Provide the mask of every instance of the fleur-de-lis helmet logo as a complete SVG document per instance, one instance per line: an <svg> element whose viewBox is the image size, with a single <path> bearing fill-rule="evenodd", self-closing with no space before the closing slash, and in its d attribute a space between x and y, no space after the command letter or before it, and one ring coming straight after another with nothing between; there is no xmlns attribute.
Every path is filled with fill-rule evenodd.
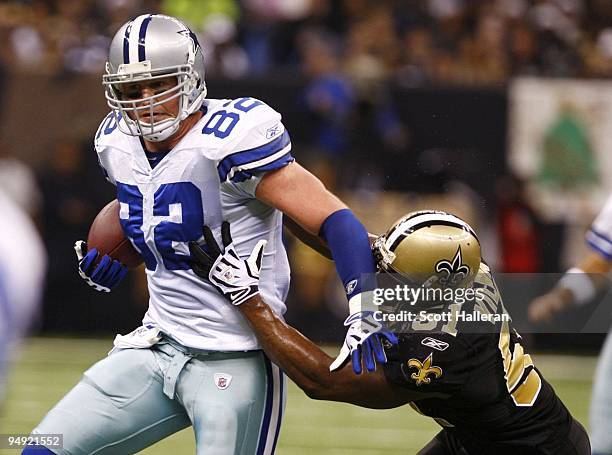
<svg viewBox="0 0 612 455"><path fill-rule="evenodd" d="M470 267L462 262L462 254L461 247L459 246L452 261L445 259L438 261L435 266L435 271L442 275L439 280L441 284L449 286L455 286L466 278L470 273Z"/></svg>

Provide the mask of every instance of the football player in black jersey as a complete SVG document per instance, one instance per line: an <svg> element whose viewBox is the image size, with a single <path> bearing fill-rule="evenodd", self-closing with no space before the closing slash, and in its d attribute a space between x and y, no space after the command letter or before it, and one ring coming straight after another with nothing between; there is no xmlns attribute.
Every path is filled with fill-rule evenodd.
<svg viewBox="0 0 612 455"><path fill-rule="evenodd" d="M488 266L482 261L479 241L471 227L461 219L443 212L426 211L412 213L402 218L373 243L381 279L409 285L414 289L463 290L449 302L439 297L428 302L421 299L410 307L410 313L421 317L388 325L399 341L383 345L386 361L377 356L382 367L364 365L369 372L357 375L348 363L333 372L329 367L333 359L300 333L288 325L257 295L237 307L252 327L266 353L310 398L346 402L369 408L389 408L409 404L417 411L436 420L443 428L418 454L423 455L457 454L468 455L512 454L589 455L590 445L586 431L572 416L524 351L519 334L514 330ZM211 281L230 280L242 274L257 276L257 260L252 257L238 265L234 257L223 258L234 248L226 248L223 254L217 245L208 249L219 253L211 257L195 244L191 246L195 272ZM351 350L368 348L363 341L373 334L387 329L379 322L387 314L400 314L397 305L383 305L376 311L364 307L361 331L354 333L355 345L344 347ZM459 295L467 297L470 288L473 299L455 297Z"/></svg>

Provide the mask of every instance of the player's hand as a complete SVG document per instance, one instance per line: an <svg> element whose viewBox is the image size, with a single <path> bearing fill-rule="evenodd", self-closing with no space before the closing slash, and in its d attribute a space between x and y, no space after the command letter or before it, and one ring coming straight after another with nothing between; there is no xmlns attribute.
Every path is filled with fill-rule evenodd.
<svg viewBox="0 0 612 455"><path fill-rule="evenodd" d="M78 261L78 268L79 274L85 281L88 285L101 292L109 292L113 288L124 278L128 271L127 267L117 260L113 260L110 256L104 255L97 265L93 265L98 261L99 253L95 247L88 251L86 242L80 240L75 243L74 247Z"/></svg>
<svg viewBox="0 0 612 455"><path fill-rule="evenodd" d="M203 226L203 233L208 251L204 250L197 242L192 241L188 243L191 256L190 264L194 273L202 278L209 280L232 304L239 305L255 295L259 294L258 284L264 248L267 243L267 240L260 240L256 245L246 260L240 258L236 251L231 235L229 222L223 221L221 231L224 251L222 252L213 235L211 229L207 226Z"/></svg>
<svg viewBox="0 0 612 455"><path fill-rule="evenodd" d="M361 311L350 315L345 321L344 325L349 327L345 339L344 343L338 356L330 366L330 372L340 368L350 356L354 373L359 374L363 371L362 364L362 360L368 372L373 372L376 370L376 363L383 364L387 362L387 358L382 343L382 339L386 338L389 343L397 344L398 340L395 334L387 330L380 322L375 320L373 311Z"/></svg>
<svg viewBox="0 0 612 455"><path fill-rule="evenodd" d="M528 306L528 318L532 323L546 322L550 321L554 315L562 311L572 303L573 295L570 290L560 287L556 287L548 293L534 299Z"/></svg>

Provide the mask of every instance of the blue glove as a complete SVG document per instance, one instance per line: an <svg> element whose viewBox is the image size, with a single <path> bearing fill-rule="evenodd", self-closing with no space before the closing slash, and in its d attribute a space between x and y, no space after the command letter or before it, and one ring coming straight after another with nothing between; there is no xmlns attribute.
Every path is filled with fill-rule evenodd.
<svg viewBox="0 0 612 455"><path fill-rule="evenodd" d="M353 369L356 374L361 374L362 370L362 359L368 372L374 372L376 369L376 363L383 364L387 362L387 358L381 340L384 338L393 345L398 344L398 339L395 334L385 329L381 322L374 320L374 311L362 311L351 314L345 321L344 325L349 327L345 339L344 343L338 356L330 366L330 371L333 371L341 367L350 355Z"/></svg>
<svg viewBox="0 0 612 455"><path fill-rule="evenodd" d="M113 288L124 278L128 271L127 267L117 260L113 260L110 256L104 255L97 265L94 266L99 256L98 250L95 247L88 251L86 242L80 240L75 243L74 248L79 262L78 267L79 274L85 281L89 285L98 291L105 292L109 292Z"/></svg>

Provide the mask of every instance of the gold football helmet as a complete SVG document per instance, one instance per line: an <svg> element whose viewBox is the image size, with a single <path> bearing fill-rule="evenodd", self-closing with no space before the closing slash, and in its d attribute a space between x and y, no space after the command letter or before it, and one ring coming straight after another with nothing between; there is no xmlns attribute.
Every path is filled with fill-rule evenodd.
<svg viewBox="0 0 612 455"><path fill-rule="evenodd" d="M481 257L480 243L474 231L466 222L451 214L439 211L419 211L409 213L394 223L387 232L378 238L373 245L374 252L380 271L393 275L401 281L415 285L431 287L467 287L471 285L480 267Z"/></svg>

